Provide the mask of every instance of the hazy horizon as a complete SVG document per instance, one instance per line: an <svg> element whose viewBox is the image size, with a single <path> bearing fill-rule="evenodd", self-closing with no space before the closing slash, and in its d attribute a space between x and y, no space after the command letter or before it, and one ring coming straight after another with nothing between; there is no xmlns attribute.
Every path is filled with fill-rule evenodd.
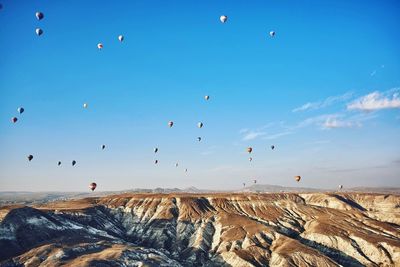
<svg viewBox="0 0 400 267"><path fill-rule="evenodd" d="M90 182L97 182L97 191L115 191L130 188L163 188L240 189L243 182L250 185L255 178L261 184L328 189L335 189L340 183L346 187L400 187L400 26L400 5L398 1L336 1L328 3L303 1L254 2L204 1L200 2L128 1L99 2L74 0L64 3L47 0L36 2L3 0L0 12L0 49L2 56L0 63L0 190L8 191L61 192L85 192ZM39 21L34 15L38 10L44 13L44 19ZM44 30L42 36L34 35L37 26ZM229 16L226 23L219 22L220 15ZM25 113L17 114L17 107L25 107ZM26 158L30 153L35 157L30 163ZM293 179L299 174L303 179L298 183ZM254 148L251 156L246 151L247 147ZM124 42L119 42L117 37L124 34ZM99 42L105 46L102 50L96 49ZM203 122L205 127L198 129L197 122ZM19 120L14 125L11 120L15 115ZM174 127L168 128L168 121L174 121ZM270 31L276 31L274 38L269 35ZM78 163L72 168L71 160Z"/></svg>

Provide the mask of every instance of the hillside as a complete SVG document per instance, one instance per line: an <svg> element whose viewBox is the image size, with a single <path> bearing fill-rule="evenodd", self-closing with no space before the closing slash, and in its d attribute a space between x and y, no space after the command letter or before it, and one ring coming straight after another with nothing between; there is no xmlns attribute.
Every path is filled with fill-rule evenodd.
<svg viewBox="0 0 400 267"><path fill-rule="evenodd" d="M13 205L0 208L0 266L59 266L178 266L387 266L396 266L400 261L400 196L368 193L284 193L278 194L230 193L203 193L137 194L125 194L54 202L30 207Z"/></svg>

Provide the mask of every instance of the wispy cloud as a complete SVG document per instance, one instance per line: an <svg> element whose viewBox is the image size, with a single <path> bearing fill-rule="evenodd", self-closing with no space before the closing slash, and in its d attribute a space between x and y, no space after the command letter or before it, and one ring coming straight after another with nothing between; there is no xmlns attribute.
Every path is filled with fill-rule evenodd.
<svg viewBox="0 0 400 267"><path fill-rule="evenodd" d="M295 133L292 131L285 131L283 132L277 133L264 136L263 139L268 140L278 139L279 138L283 136L289 135Z"/></svg>
<svg viewBox="0 0 400 267"><path fill-rule="evenodd" d="M370 74L371 77L375 76L377 74L377 70L375 70L377 69L373 70ZM382 69L386 66L382 65L381 64L380 69Z"/></svg>
<svg viewBox="0 0 400 267"><path fill-rule="evenodd" d="M362 127L360 126L362 126L361 122L357 121L350 121L342 120L338 118L334 117L330 117L332 118L327 118L323 124L322 123L322 128L326 129L341 128Z"/></svg>
<svg viewBox="0 0 400 267"><path fill-rule="evenodd" d="M206 150L200 153L203 156L205 156L213 154L216 152L217 146L209 146L211 147L207 147Z"/></svg>
<svg viewBox="0 0 400 267"><path fill-rule="evenodd" d="M267 133L263 132L259 131L260 132L254 131L248 131L244 136L242 140L245 141L253 140L261 136L263 136Z"/></svg>
<svg viewBox="0 0 400 267"><path fill-rule="evenodd" d="M341 95L335 96L331 96L325 99L325 100L314 102L309 102L303 105L292 110L292 112L298 112L310 110L315 110L327 107L336 103L340 102L345 101L351 98L353 94L352 92L345 92L347 93Z"/></svg>
<svg viewBox="0 0 400 267"><path fill-rule="evenodd" d="M298 124L296 128L301 128L314 125L319 127L321 129L325 129L346 128L361 127L363 124L363 122L377 117L377 114L358 114L353 116L349 116L344 113L337 113L333 114L325 114L305 119Z"/></svg>
<svg viewBox="0 0 400 267"><path fill-rule="evenodd" d="M400 108L400 88L395 88L384 93L376 91L361 97L353 101L347 105L347 109L350 110L372 111L376 111L384 109L389 109Z"/></svg>

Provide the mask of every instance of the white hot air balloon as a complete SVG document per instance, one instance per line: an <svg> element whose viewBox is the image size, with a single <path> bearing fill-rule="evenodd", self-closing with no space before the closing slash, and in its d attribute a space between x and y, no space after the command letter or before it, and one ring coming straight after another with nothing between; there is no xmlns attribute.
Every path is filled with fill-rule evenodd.
<svg viewBox="0 0 400 267"><path fill-rule="evenodd" d="M36 12L35 15L38 20L42 20L44 18L44 14L41 12Z"/></svg>
<svg viewBox="0 0 400 267"><path fill-rule="evenodd" d="M203 126L203 124L204 123L200 122L197 124L198 128L202 128Z"/></svg>
<svg viewBox="0 0 400 267"><path fill-rule="evenodd" d="M210 98L209 94L208 96L207 94L204 98L206 99L204 100L209 100Z"/></svg>
<svg viewBox="0 0 400 267"><path fill-rule="evenodd" d="M86 108L84 109L88 108L88 104L86 103L85 103L83 104L83 108Z"/></svg>
<svg viewBox="0 0 400 267"><path fill-rule="evenodd" d="M38 36L41 36L43 34L43 30L39 28L38 27L35 31Z"/></svg>
<svg viewBox="0 0 400 267"><path fill-rule="evenodd" d="M102 43L98 43L97 46L97 47L100 51L103 47L103 44Z"/></svg>
<svg viewBox="0 0 400 267"><path fill-rule="evenodd" d="M227 21L228 17L224 15L220 16L220 20L223 24L224 23Z"/></svg>
<svg viewBox="0 0 400 267"><path fill-rule="evenodd" d="M270 31L269 35L272 37L274 37L276 33L274 32L276 31Z"/></svg>
<svg viewBox="0 0 400 267"><path fill-rule="evenodd" d="M122 41L123 43L124 37L123 35L119 35L118 38L118 39L121 43Z"/></svg>

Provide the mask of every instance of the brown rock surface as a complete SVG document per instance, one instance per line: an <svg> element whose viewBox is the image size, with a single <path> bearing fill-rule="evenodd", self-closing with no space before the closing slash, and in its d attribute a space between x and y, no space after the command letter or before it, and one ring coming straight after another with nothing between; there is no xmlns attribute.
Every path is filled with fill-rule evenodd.
<svg viewBox="0 0 400 267"><path fill-rule="evenodd" d="M379 194L347 193L294 193L254 194L250 193L222 194L199 194L176 193L172 194L125 194L49 203L32 207L10 206L0 208L0 266L58 266L201 266L400 266L400 196Z"/></svg>

